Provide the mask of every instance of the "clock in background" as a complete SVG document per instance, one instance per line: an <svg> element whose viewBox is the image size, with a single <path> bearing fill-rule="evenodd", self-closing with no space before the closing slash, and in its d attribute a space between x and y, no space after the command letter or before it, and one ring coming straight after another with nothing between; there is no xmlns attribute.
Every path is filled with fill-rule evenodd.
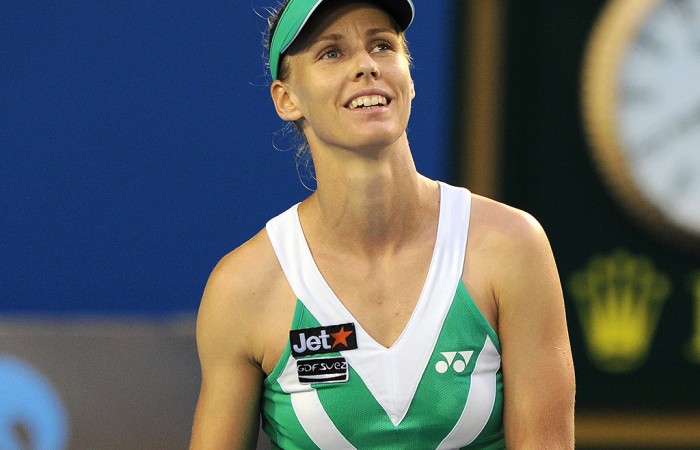
<svg viewBox="0 0 700 450"><path fill-rule="evenodd" d="M700 255L700 0L612 0L605 7L594 28L587 47L584 61L582 83L582 101L584 124L596 164L603 179L630 216L658 237Z"/></svg>

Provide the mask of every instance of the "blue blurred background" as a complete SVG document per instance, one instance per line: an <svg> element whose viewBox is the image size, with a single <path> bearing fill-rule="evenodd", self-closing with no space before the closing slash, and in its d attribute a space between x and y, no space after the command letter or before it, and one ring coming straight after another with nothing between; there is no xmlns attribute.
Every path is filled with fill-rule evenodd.
<svg viewBox="0 0 700 450"><path fill-rule="evenodd" d="M0 198L1 312L35 312L65 314L91 312L159 315L196 309L207 274L219 258L259 230L265 221L308 195L298 178L292 151L278 152L293 145L279 135L284 123L276 117L268 93L269 77L264 68L262 40L266 2L262 0L191 2L116 1L94 2L83 1L31 2L9 0L0 4L0 71ZM410 136L418 166L427 176L446 178L450 79L453 66L449 3L417 1L418 16L408 36L416 63L414 71L417 93Z"/></svg>

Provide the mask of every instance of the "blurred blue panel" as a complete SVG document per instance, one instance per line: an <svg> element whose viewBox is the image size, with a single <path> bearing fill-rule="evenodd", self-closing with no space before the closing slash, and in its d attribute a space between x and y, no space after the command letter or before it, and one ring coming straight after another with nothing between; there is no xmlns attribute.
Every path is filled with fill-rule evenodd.
<svg viewBox="0 0 700 450"><path fill-rule="evenodd" d="M7 450L20 450L30 447L37 450L64 450L68 441L69 431L68 415L60 397L48 379L27 363L12 356L0 354L0 448Z"/></svg>
<svg viewBox="0 0 700 450"><path fill-rule="evenodd" d="M196 309L208 273L219 258L260 229L267 219L308 195L298 179L292 154L273 149L273 136L284 126L274 113L268 93L262 55L263 7L272 3L263 0L187 2L119 1L90 2L83 0L48 2L5 0L0 5L0 311L71 313L80 312L120 312L155 314ZM417 92L409 134L419 171L444 180L447 173L452 55L450 2L415 0L418 16L408 35L415 61L414 75Z"/></svg>

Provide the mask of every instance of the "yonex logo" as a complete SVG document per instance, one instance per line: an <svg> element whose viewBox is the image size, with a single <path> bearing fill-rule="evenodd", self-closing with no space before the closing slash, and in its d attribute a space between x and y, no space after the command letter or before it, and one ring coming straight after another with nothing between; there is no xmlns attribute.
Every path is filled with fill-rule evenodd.
<svg viewBox="0 0 700 450"><path fill-rule="evenodd" d="M446 361L438 361L435 366L436 371L441 374L445 373L451 368L458 373L464 372L473 354L473 351L462 351L458 352L441 352ZM455 358L458 353L461 358Z"/></svg>

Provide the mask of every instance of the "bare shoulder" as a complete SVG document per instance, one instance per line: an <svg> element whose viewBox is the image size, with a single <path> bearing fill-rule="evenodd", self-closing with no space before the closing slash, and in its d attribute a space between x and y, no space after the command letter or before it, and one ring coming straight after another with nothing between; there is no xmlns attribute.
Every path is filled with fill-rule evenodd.
<svg viewBox="0 0 700 450"><path fill-rule="evenodd" d="M264 354L266 342L260 330L265 328L265 323L276 318L274 311L279 305L274 303L290 290L266 233L264 229L248 241L222 258L214 268L207 282L199 309L197 324L197 337L200 347L209 345L214 353L233 355L232 347L249 354L251 359L260 364Z"/></svg>
<svg viewBox="0 0 700 450"><path fill-rule="evenodd" d="M214 268L208 280L203 299L202 307L214 306L222 312L232 308L240 310L254 309L259 306L259 302L264 301L266 291L272 288L271 278L273 280L281 275L281 270L268 239L265 230L261 230L257 235L222 258Z"/></svg>
<svg viewBox="0 0 700 450"><path fill-rule="evenodd" d="M501 304L504 299L520 297L515 294L514 290L530 289L535 285L559 285L558 275L550 244L543 227L532 215L524 211L478 195L473 195L469 243L488 277L488 284L497 304Z"/></svg>
<svg viewBox="0 0 700 450"><path fill-rule="evenodd" d="M552 265L551 251L545 234L541 226L530 214L502 203L473 193L469 229L469 235L462 278L475 303L497 332L502 321L504 303L513 298L512 289L522 289L526 280L533 277L533 269L544 264Z"/></svg>
<svg viewBox="0 0 700 450"><path fill-rule="evenodd" d="M282 276L282 272L264 228L251 239L222 258L214 268L208 281L207 289L212 289L228 291L233 294L235 291L239 306L245 306L247 302L257 303L256 298L272 287L271 281Z"/></svg>
<svg viewBox="0 0 700 450"><path fill-rule="evenodd" d="M494 200L478 195L472 194L472 219L470 227L470 239L473 234L503 246L536 246L548 243L545 233L539 222L529 213Z"/></svg>

